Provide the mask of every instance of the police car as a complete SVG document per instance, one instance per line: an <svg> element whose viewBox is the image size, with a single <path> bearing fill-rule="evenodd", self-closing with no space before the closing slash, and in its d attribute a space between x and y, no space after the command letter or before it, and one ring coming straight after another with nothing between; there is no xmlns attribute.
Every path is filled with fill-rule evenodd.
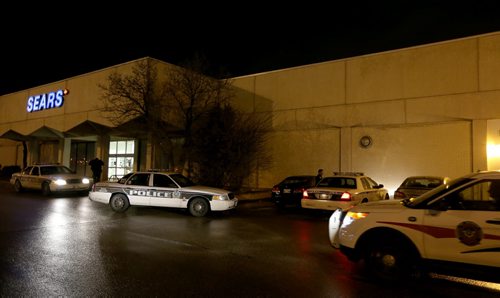
<svg viewBox="0 0 500 298"><path fill-rule="evenodd" d="M72 170L65 166L57 164L36 164L27 167L21 172L12 174L10 182L14 187L17 192L21 192L26 189L37 190L41 191L44 197L56 192L88 192L93 182L93 179L74 173Z"/></svg>
<svg viewBox="0 0 500 298"><path fill-rule="evenodd" d="M474 173L461 177L412 199L382 201L358 205L348 210L339 209L332 214L329 220L329 234L330 242L352 261L363 260L372 275L382 279L394 280L406 276L414 277L425 276L424 272L432 272L496 282L500 282L500 172L487 171Z"/></svg>
<svg viewBox="0 0 500 298"><path fill-rule="evenodd" d="M90 200L111 205L111 209L117 212L124 212L131 206L151 206L181 208L187 209L191 215L198 217L204 216L210 211L226 211L237 207L238 200L232 192L222 189L208 187L195 184L189 179L181 174L177 173L147 171L130 173L124 176L116 182L101 182L94 184L89 196Z"/></svg>
<svg viewBox="0 0 500 298"><path fill-rule="evenodd" d="M361 172L334 172L334 176L324 178L314 187L309 188L304 191L301 201L302 208L329 210L334 211L338 208L345 210L359 204L374 201L389 199L388 190L384 188L383 184L379 184L372 179Z"/></svg>

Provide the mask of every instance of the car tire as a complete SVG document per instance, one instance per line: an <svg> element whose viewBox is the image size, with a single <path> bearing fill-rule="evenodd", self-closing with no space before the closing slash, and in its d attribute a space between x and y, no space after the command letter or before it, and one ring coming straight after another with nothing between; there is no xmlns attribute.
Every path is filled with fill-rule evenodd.
<svg viewBox="0 0 500 298"><path fill-rule="evenodd" d="M114 194L110 199L110 200L109 204L112 210L116 212L121 213L125 212L130 206L130 204L127 196L123 194Z"/></svg>
<svg viewBox="0 0 500 298"><path fill-rule="evenodd" d="M204 199L202 198L195 198L190 201L188 208L189 212L192 216L198 217L202 217L206 215L210 209L209 203Z"/></svg>
<svg viewBox="0 0 500 298"><path fill-rule="evenodd" d="M49 196L51 193L50 187L50 183L46 181L47 182L43 182L41 188L43 197L44 196Z"/></svg>
<svg viewBox="0 0 500 298"><path fill-rule="evenodd" d="M18 192L18 193L23 191L23 188L21 182L18 180L16 180L14 184L15 191Z"/></svg>
<svg viewBox="0 0 500 298"><path fill-rule="evenodd" d="M415 279L423 275L422 274L421 270L417 267L418 259L413 247L406 241L394 235L380 237L378 241L371 241L368 247L365 251L364 258L365 264L368 270L369 275L379 280L392 282L409 278Z"/></svg>

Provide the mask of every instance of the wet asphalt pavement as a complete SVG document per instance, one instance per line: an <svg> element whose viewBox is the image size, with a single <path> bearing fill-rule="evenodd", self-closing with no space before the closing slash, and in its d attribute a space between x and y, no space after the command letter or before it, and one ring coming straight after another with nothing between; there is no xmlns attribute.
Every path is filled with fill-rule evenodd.
<svg viewBox="0 0 500 298"><path fill-rule="evenodd" d="M276 209L270 201L262 200L241 202L238 208L230 212L211 214L204 218L194 218L183 210L151 207L133 207L123 214L114 213L107 205L94 202L83 196L57 196L47 198L33 192L17 194L6 188L0 190L0 297L39 296L91 297L104 296L236 297L458 297L470 296L497 297L500 292L432 278L423 285L381 285L362 276L359 266L351 264L337 251L329 245L327 234L328 213L314 212L292 208L282 211Z"/></svg>

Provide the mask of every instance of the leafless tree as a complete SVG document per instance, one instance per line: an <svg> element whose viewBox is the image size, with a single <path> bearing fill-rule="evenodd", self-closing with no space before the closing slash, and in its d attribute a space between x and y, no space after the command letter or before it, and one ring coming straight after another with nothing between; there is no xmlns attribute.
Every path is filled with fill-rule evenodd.
<svg viewBox="0 0 500 298"><path fill-rule="evenodd" d="M115 72L109 75L107 79L107 83L98 85L103 91L102 95L103 107L101 110L104 116L116 126L124 125L129 122L126 131L130 136L146 137L158 147L166 151L170 150L171 145L169 138L173 125L165 119L168 114L168 106L163 93L163 81L159 79L156 61L148 58L140 61L133 67L131 74L123 74ZM155 167L159 165L152 164Z"/></svg>
<svg viewBox="0 0 500 298"><path fill-rule="evenodd" d="M231 81L227 79L220 80L204 75L208 70L209 65L206 58L200 55L198 55L181 66L183 67L172 68L167 71L167 75L168 79L164 86L164 93L168 99L169 104L173 104L172 110L178 111L177 118L174 122L181 122L184 133L184 142L183 146L185 175L186 173L190 177L192 168L191 160L191 156L193 149L193 130L196 122L213 107L227 102L233 95L231 91Z"/></svg>
<svg viewBox="0 0 500 298"><path fill-rule="evenodd" d="M118 127L134 121L128 134L138 131L137 138L147 135L150 142L163 150L162 157L173 153L172 143L182 146L182 156L175 159L170 157L169 167L182 167L186 175L195 178L200 178L200 171L214 178L206 182L214 186L230 185L235 186L241 185L242 180L258 167L266 164L268 159L264 149L265 137L270 124L269 118L262 114L258 115L241 113L230 106L230 99L234 97L230 79L217 79L204 75L208 69L207 60L201 56L197 56L180 67L173 66L166 68L166 73L160 77L155 60L147 59L140 61L133 68L131 74L111 73L106 84L98 86L103 90L103 115ZM212 168L218 167L218 171L208 171ZM198 174L192 175L194 169L198 170ZM179 144L179 135L183 141ZM215 154L220 158L214 159Z"/></svg>

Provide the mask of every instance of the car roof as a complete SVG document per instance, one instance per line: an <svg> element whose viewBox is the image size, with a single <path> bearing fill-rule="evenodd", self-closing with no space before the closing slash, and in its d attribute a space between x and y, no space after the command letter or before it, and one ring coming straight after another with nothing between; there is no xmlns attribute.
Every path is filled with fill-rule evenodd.
<svg viewBox="0 0 500 298"><path fill-rule="evenodd" d="M419 175L415 176L409 176L404 179L410 179L427 178L431 178L442 179L446 178L445 176L441 176L427 175Z"/></svg>
<svg viewBox="0 0 500 298"><path fill-rule="evenodd" d="M481 171L477 172L471 173L470 174L463 176L463 178L480 179L500 179L500 171Z"/></svg>
<svg viewBox="0 0 500 298"><path fill-rule="evenodd" d="M157 171L151 170L153 171L138 171L132 172L133 174L144 173L150 174L153 173L164 174L168 175L179 174L181 173L174 172L162 171Z"/></svg>

